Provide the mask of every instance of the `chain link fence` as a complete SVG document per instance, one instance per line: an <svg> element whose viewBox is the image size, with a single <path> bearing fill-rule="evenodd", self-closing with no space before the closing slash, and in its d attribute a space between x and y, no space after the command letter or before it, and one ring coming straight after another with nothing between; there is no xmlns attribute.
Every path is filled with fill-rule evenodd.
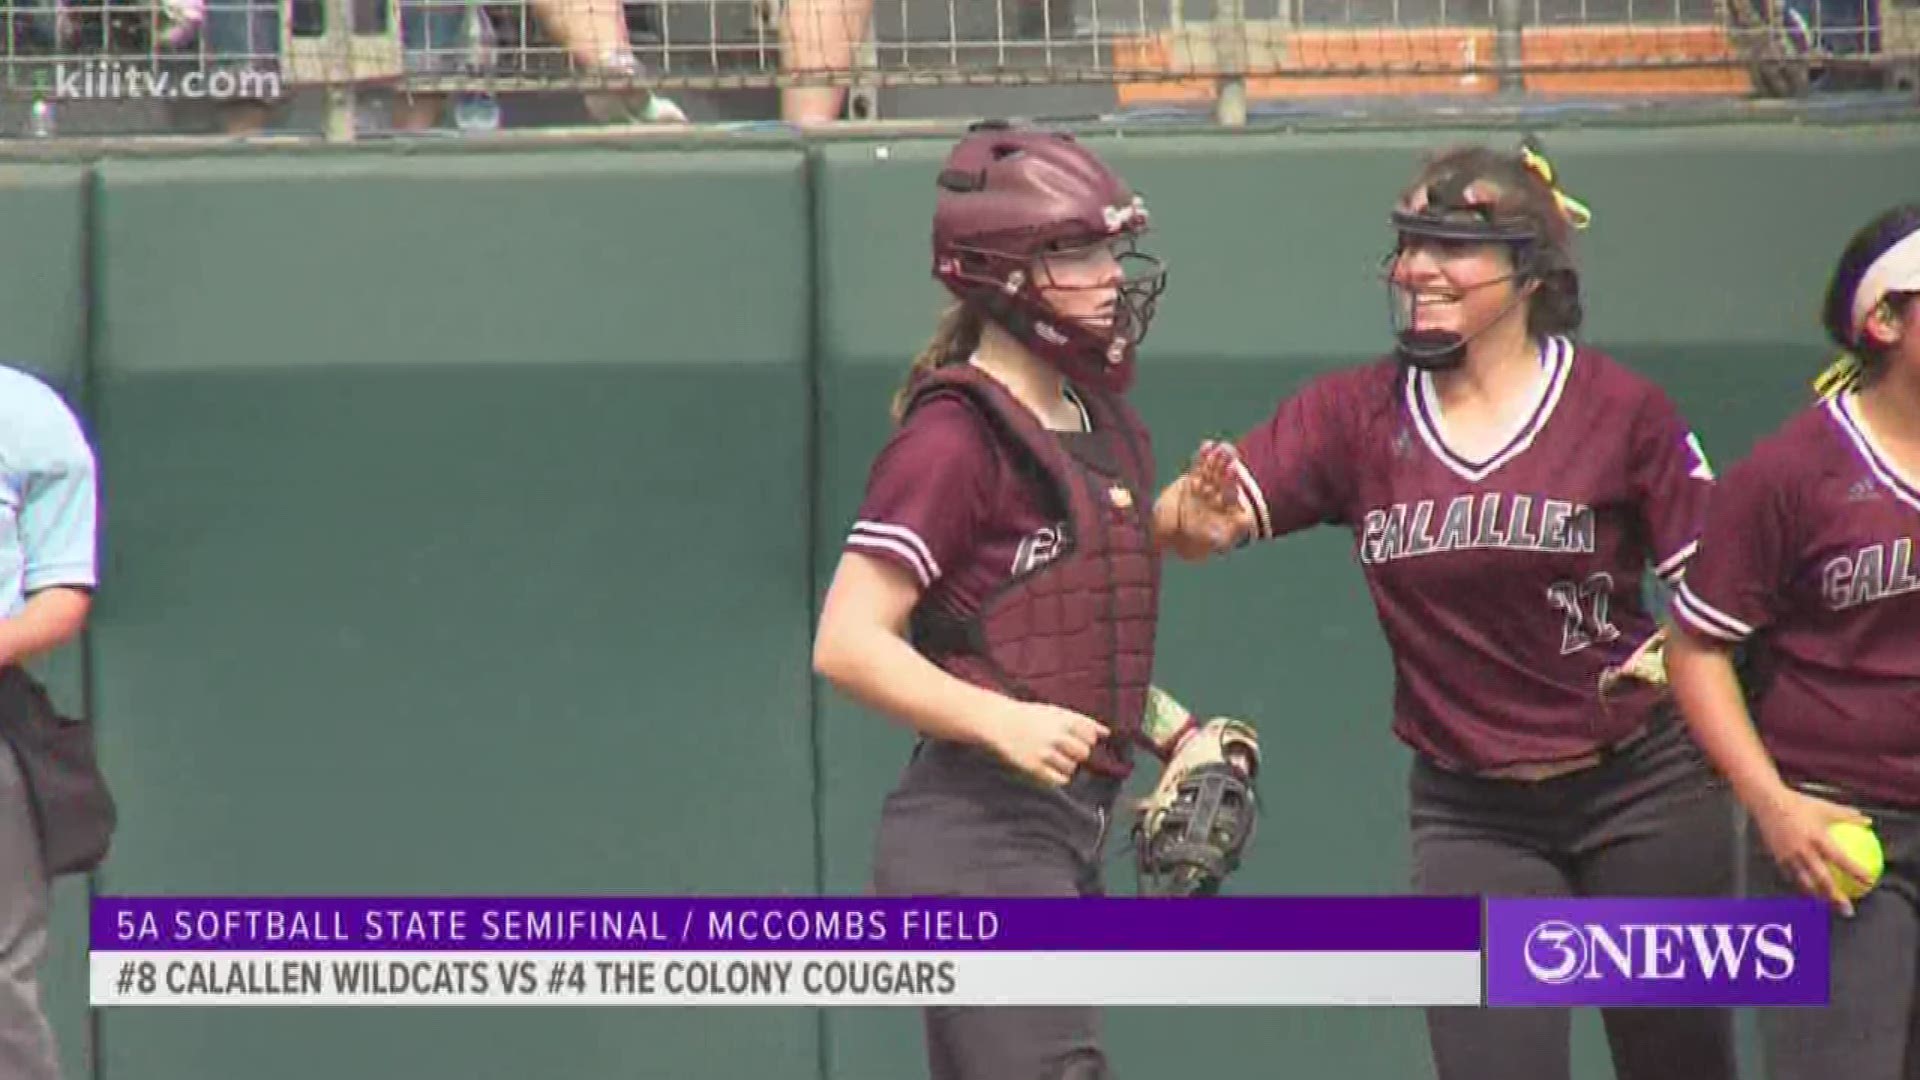
<svg viewBox="0 0 1920 1080"><path fill-rule="evenodd" d="M1248 101L1307 97L1650 96L1793 97L1832 87L1912 91L1920 65L1920 0L644 0L5 0L4 86L29 134L50 134L55 111L85 101L170 108L196 101L236 114L306 94L322 100L334 134L352 138L355 95L370 91L453 106L461 127L491 127L500 94L577 92L595 123L676 122L675 92L849 87L855 100L891 87L1094 85L1111 88L1117 108L1206 108L1228 123L1244 119Z"/></svg>

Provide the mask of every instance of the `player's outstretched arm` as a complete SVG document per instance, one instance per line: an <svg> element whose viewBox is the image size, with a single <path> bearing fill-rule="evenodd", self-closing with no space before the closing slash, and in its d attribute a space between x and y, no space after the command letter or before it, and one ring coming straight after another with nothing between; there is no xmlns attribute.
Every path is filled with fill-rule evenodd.
<svg viewBox="0 0 1920 1080"><path fill-rule="evenodd" d="M1830 900L1839 910L1851 914L1851 904L1834 879L1828 863L1836 864L1863 881L1874 877L1852 861L1827 833L1831 823L1845 821L1866 824L1868 819L1854 809L1796 791L1785 783L1752 723L1729 645L1710 642L1677 628L1669 631L1666 649L1667 674L1678 705L1698 744L1732 785L1737 797L1747 808L1781 871L1808 894Z"/></svg>
<svg viewBox="0 0 1920 1080"><path fill-rule="evenodd" d="M844 553L824 603L813 651L814 671L848 696L930 738L983 747L1042 784L1064 785L1108 729L1091 718L1055 706L1019 701L953 677L914 649L905 635L909 617L920 596L918 583L905 571L878 558L858 552Z"/></svg>
<svg viewBox="0 0 1920 1080"><path fill-rule="evenodd" d="M1160 549L1169 550L1186 561L1200 561L1238 546L1255 531L1254 515L1240 498L1232 469L1233 453L1225 444L1205 442L1185 473L1168 486L1156 501L1154 517L1155 542Z"/></svg>

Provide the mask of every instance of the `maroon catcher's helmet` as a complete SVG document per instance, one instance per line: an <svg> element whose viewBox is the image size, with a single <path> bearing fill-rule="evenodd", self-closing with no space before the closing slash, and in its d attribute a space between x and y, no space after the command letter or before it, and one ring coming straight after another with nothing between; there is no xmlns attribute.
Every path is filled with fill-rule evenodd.
<svg viewBox="0 0 1920 1080"><path fill-rule="evenodd" d="M1097 157L1069 135L1013 127L1002 120L976 123L952 150L940 174L933 232L934 275L949 291L1074 379L1124 393L1131 386L1136 345L1145 337L1167 277L1162 261L1135 249L1135 238L1147 230L1148 216L1143 200ZM1110 319L1086 320L1066 317L1045 298L1045 255L1110 245L1123 275Z"/></svg>

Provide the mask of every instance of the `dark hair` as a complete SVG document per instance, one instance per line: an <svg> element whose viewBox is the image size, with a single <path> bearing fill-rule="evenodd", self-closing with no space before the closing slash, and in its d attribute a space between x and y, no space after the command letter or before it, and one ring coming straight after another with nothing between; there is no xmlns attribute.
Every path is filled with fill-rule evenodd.
<svg viewBox="0 0 1920 1080"><path fill-rule="evenodd" d="M1822 309L1821 323L1834 345L1858 358L1862 382L1876 378L1886 361L1887 349L1862 336L1856 336L1853 324L1854 299L1862 279L1875 260L1896 244L1920 229L1920 203L1907 203L1885 210L1854 234L1842 252L1829 281Z"/></svg>
<svg viewBox="0 0 1920 1080"><path fill-rule="evenodd" d="M1419 191L1450 177L1462 187L1477 182L1493 188L1493 214L1498 219L1524 222L1532 226L1536 239L1512 245L1516 270L1539 284L1528 303L1528 332L1538 335L1576 333L1584 319L1578 274L1573 253L1573 225L1561 205L1557 191L1517 153L1500 152L1483 146L1462 146L1445 150L1430 158L1402 197L1403 205Z"/></svg>
<svg viewBox="0 0 1920 1080"><path fill-rule="evenodd" d="M913 361L902 383L893 396L890 413L896 427L904 420L914 384L925 374L947 364L966 362L977 348L984 328L984 320L974 308L962 302L956 301L949 305L941 315L931 339Z"/></svg>

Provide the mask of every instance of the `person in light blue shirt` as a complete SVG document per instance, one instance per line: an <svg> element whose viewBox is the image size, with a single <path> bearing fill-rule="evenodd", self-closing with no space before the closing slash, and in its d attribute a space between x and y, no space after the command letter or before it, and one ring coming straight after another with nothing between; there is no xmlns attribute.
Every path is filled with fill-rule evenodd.
<svg viewBox="0 0 1920 1080"><path fill-rule="evenodd" d="M0 669L14 669L77 638L85 625L97 579L97 486L95 456L77 418L57 392L33 375L0 365ZM47 948L50 885L26 783L14 753L0 751L0 1076L13 1080L59 1080L58 1052L39 997L39 969Z"/></svg>

